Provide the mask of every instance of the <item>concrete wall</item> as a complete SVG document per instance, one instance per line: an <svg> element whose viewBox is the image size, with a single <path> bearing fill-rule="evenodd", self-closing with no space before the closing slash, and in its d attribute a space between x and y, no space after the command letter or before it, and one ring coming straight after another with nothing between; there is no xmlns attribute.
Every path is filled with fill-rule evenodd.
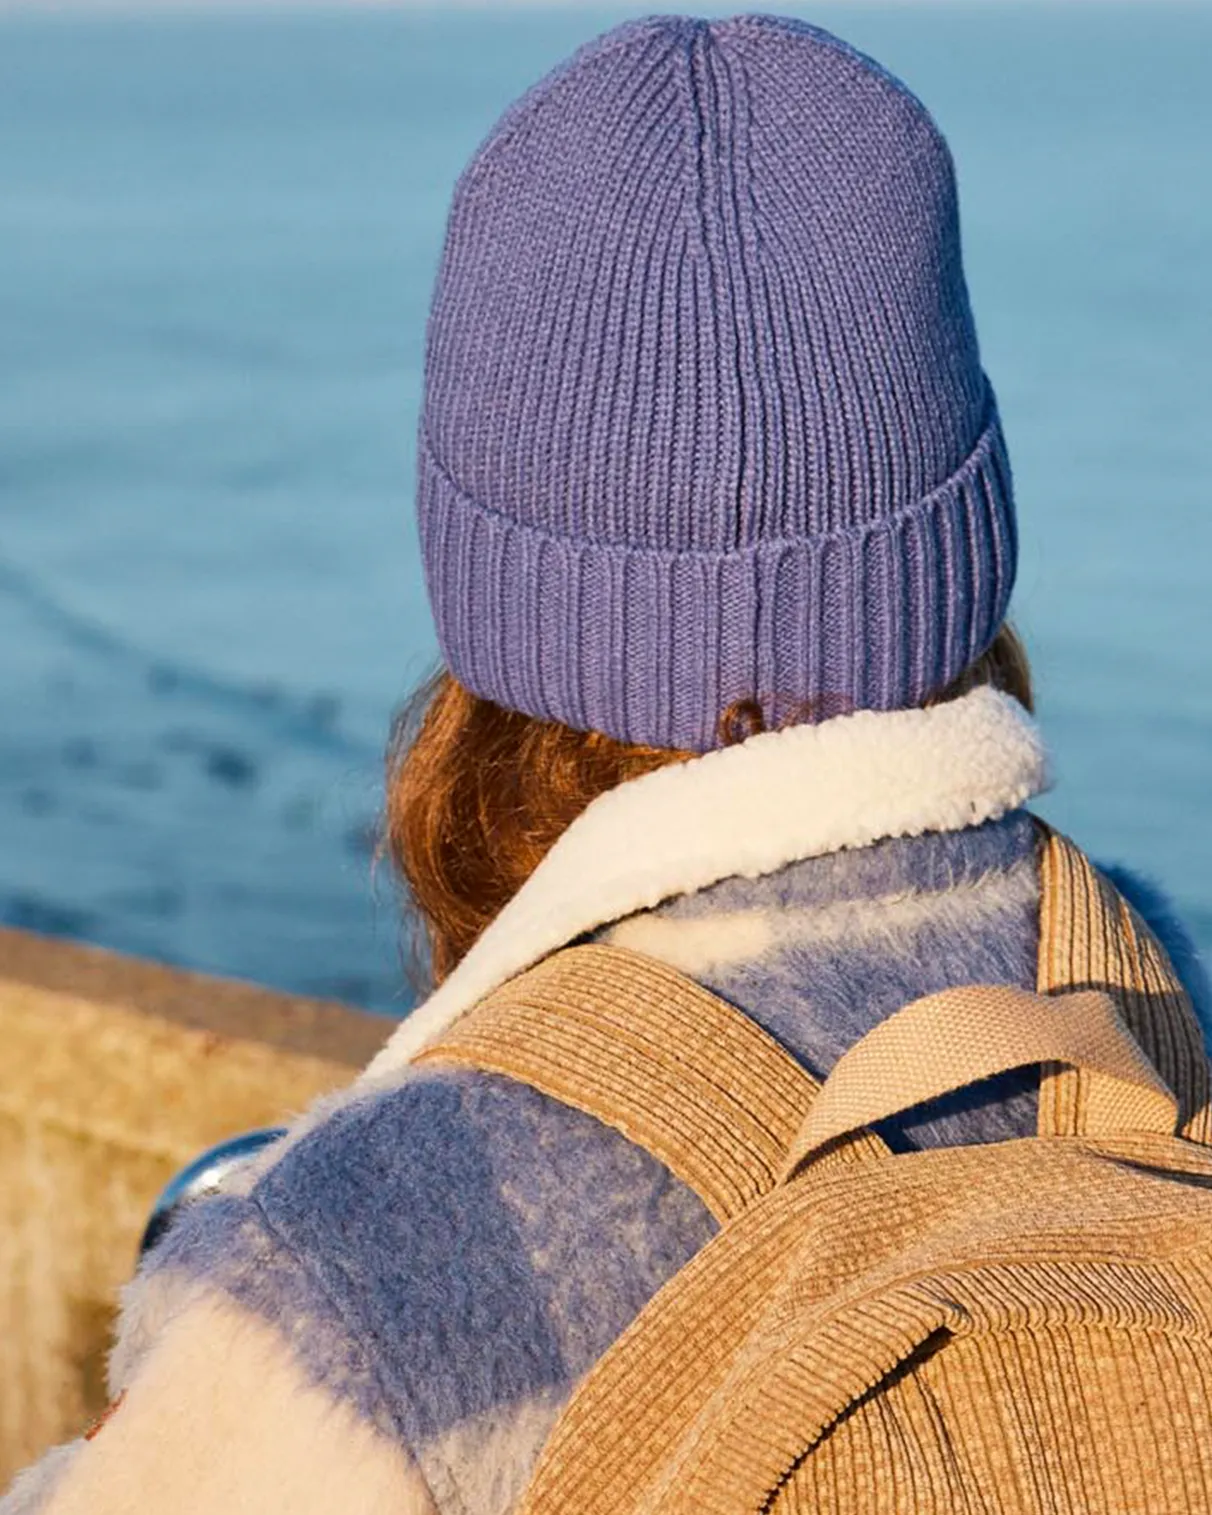
<svg viewBox="0 0 1212 1515"><path fill-rule="evenodd" d="M131 1275L141 1232L155 1196L174 1173L208 1146L251 1128L282 1123L321 1093L347 1083L385 1039L388 1022L339 1005L305 1000L140 962L104 952L0 928L0 1487L47 1446L77 1435L105 1405L104 1365L118 1289Z"/></svg>

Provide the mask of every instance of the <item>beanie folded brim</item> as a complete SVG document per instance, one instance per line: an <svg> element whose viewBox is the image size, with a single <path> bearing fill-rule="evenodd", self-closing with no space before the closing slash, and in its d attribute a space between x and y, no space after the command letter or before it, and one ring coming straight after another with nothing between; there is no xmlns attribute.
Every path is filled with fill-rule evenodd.
<svg viewBox="0 0 1212 1515"><path fill-rule="evenodd" d="M724 715L741 701L760 704L766 724L823 718L858 709L912 708L942 690L989 647L1005 616L1014 581L1016 546L1011 476L1000 424L991 398L986 427L963 466L925 499L865 527L722 552L672 552L560 537L488 511L459 491L422 436L419 452L418 507L425 572L445 664L464 687L507 708L643 746L704 752L724 744Z"/></svg>

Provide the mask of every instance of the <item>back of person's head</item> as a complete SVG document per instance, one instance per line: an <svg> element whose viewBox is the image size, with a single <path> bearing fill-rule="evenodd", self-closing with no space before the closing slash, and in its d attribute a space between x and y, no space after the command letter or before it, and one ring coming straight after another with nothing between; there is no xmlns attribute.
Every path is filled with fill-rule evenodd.
<svg viewBox="0 0 1212 1515"><path fill-rule="evenodd" d="M1015 574L1016 542L1010 473L993 393L981 367L962 267L953 162L924 106L882 68L825 32L786 18L744 16L711 23L669 16L627 24L589 44L512 106L471 161L455 191L430 320L418 455L418 510L426 577L447 672L397 736L389 801L389 846L429 932L433 976L444 977L577 814L599 793L653 768L789 723L925 705L987 681L1031 702L1023 651L1003 625Z"/></svg>

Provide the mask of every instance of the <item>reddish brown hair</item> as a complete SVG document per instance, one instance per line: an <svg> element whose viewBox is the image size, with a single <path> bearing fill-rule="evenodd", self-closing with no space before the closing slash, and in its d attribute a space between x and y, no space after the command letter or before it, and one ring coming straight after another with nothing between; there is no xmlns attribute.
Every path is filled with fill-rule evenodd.
<svg viewBox="0 0 1212 1515"><path fill-rule="evenodd" d="M403 881L421 934L418 971L436 985L451 972L486 926L522 886L563 831L596 797L626 781L693 756L689 753L625 745L601 734L580 732L503 709L469 692L443 671L420 689L395 723L388 758L387 800L382 848ZM936 705L986 683L1006 691L1029 710L1034 707L1029 664L1019 637L1006 625L989 650L952 685L927 703ZM764 729L763 711L757 702L740 702L723 714L720 731L726 743L741 740Z"/></svg>

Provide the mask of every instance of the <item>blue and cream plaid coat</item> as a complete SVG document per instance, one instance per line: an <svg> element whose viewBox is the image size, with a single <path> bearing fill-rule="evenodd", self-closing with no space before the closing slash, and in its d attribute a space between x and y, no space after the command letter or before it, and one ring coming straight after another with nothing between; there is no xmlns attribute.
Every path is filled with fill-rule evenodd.
<svg viewBox="0 0 1212 1515"><path fill-rule="evenodd" d="M874 1023L921 994L970 981L1035 986L1038 917L1037 832L1023 805L1046 781L1037 731L1011 699L981 690L931 711L855 716L765 737L625 785L591 806L437 995L402 1027L362 1081L306 1118L243 1189L197 1206L153 1253L130 1292L113 1376L126 1401L95 1442L52 1455L0 1509L66 1515L126 1512L398 1512L407 1515L503 1515L516 1504L546 1436L575 1385L655 1293L712 1236L716 1225L696 1196L649 1155L595 1120L501 1076L409 1066L408 1056L490 988L566 941L598 938L659 957L746 1011L819 1077ZM901 1146L1000 1140L1034 1130L1035 1080L1023 1073L1003 1076L905 1119L884 1134ZM1192 950L1158 899L1119 873L1115 877L1165 940L1206 1024L1210 1001Z"/></svg>

